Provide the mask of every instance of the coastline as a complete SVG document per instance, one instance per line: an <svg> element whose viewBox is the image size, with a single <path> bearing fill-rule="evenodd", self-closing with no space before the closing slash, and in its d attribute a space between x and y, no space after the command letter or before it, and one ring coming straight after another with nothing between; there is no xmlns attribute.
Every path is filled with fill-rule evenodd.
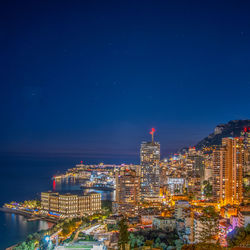
<svg viewBox="0 0 250 250"><path fill-rule="evenodd" d="M31 213L15 209L8 208L4 207L0 207L0 212L6 213L19 215L25 217L26 221L29 222L29 221L32 222L36 220L44 221L55 224L57 221L49 219L50 218L40 217L42 216L37 216L34 218L32 217L34 217ZM12 244L10 243L8 247L7 245L4 249L8 250L12 250L13 249L19 244L23 241L21 240L15 241L17 243Z"/></svg>
<svg viewBox="0 0 250 250"><path fill-rule="evenodd" d="M12 246L6 248L5 250L11 250L15 248L18 244L16 244Z"/></svg>
<svg viewBox="0 0 250 250"><path fill-rule="evenodd" d="M58 221L58 219L54 218L50 218L45 216L37 215L34 216L32 213L16 209L13 209L4 207L0 207L0 211L3 212L10 213L14 213L20 215L21 215L27 218L27 221L40 220L46 221L52 223L57 223Z"/></svg>

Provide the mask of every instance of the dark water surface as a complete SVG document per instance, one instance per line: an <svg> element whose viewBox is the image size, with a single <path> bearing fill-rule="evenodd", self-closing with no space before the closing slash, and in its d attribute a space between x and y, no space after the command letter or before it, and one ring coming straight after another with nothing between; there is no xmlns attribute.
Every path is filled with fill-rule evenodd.
<svg viewBox="0 0 250 250"><path fill-rule="evenodd" d="M5 202L16 201L21 201L28 199L40 198L40 192L45 191L52 190L52 182L51 177L56 174L62 173L76 164L80 162L81 159L75 159L71 157L39 157L0 155L0 205L2 206ZM46 229L49 225L43 221L37 221L27 222L23 216L0 212L0 250L4 249L9 246L21 241L25 239L27 235L42 229ZM79 190L79 185L63 184L60 185L56 184L56 190ZM109 192L102 192L102 199L112 199L113 194ZM117 160L108 159L106 163L121 163ZM102 160L88 160L89 164L99 163Z"/></svg>

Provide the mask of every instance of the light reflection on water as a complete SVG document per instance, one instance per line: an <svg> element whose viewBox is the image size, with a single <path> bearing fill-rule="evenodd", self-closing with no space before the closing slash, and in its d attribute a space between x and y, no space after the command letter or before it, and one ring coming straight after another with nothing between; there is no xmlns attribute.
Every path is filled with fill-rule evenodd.
<svg viewBox="0 0 250 250"><path fill-rule="evenodd" d="M19 228L21 234L26 235L27 235L27 233L33 232L34 229L38 228L38 231L43 230L45 230L53 226L53 223L47 223L49 222L39 220L35 221L27 221L27 218L21 215L16 214L12 213L13 214L8 213L4 213L5 217L5 224L9 227L13 228L14 229Z"/></svg>
<svg viewBox="0 0 250 250"><path fill-rule="evenodd" d="M28 235L36 232L41 230L45 230L53 226L53 224L45 221L28 221L24 216L15 214L5 213L0 212L0 222L2 226L0 229L0 233L6 238L2 243L0 240L0 249L6 249L4 248L12 245L19 242L25 239ZM68 181L61 181L51 182L51 190L63 193L66 192L75 192L80 194L84 192L94 192L101 193L102 197L102 200L114 200L115 196L115 191L98 190L90 189L86 189L82 190L80 187L82 181L73 180ZM0 238L2 240L1 235Z"/></svg>
<svg viewBox="0 0 250 250"><path fill-rule="evenodd" d="M102 199L103 200L109 200L114 201L115 197L115 191L100 190L90 189L86 189L82 190L81 187L81 183L82 185L83 181L75 179L76 178L66 179L66 178L64 179L53 181L52 188L53 186L53 191L62 192L71 192L71 191L81 194L79 193L86 192L94 192L101 193Z"/></svg>
<svg viewBox="0 0 250 250"><path fill-rule="evenodd" d="M0 220L1 222L3 227L1 233L3 235L7 235L12 240L2 239L0 236L1 242L2 240L4 241L0 243L5 247L9 246L12 244L17 243L24 239L30 234L34 233L41 230L45 230L53 226L53 224L45 221L29 221L28 223L27 218L24 217L24 216L12 213L2 213L1 211L0 216ZM0 249L4 249L6 248L2 248Z"/></svg>

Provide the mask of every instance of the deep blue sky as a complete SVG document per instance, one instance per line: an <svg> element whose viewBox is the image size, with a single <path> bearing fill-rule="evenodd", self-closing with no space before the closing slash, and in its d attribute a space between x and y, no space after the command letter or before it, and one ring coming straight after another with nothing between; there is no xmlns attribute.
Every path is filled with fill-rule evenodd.
<svg viewBox="0 0 250 250"><path fill-rule="evenodd" d="M213 131L216 125L230 120L249 118L250 68L250 1L176 1L141 1L94 1L9 1L1 2L0 15L0 40L1 44L0 75L0 113L1 117L0 130L0 152L55 154L59 153L89 157L131 156L137 158L140 142L150 138L148 133L151 127L156 127L156 139L161 142L163 156L181 147L192 145Z"/></svg>

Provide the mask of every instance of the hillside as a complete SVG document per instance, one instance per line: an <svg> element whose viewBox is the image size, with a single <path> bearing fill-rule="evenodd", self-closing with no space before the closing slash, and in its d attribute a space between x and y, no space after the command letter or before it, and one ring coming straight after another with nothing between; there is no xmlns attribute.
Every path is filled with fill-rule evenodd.
<svg viewBox="0 0 250 250"><path fill-rule="evenodd" d="M201 149L204 147L208 147L214 145L220 145L221 143L222 138L227 137L236 137L240 136L241 130L242 132L245 127L250 127L250 120L234 120L230 121L226 124L221 124L215 127L214 132L202 140L195 146L197 149Z"/></svg>

